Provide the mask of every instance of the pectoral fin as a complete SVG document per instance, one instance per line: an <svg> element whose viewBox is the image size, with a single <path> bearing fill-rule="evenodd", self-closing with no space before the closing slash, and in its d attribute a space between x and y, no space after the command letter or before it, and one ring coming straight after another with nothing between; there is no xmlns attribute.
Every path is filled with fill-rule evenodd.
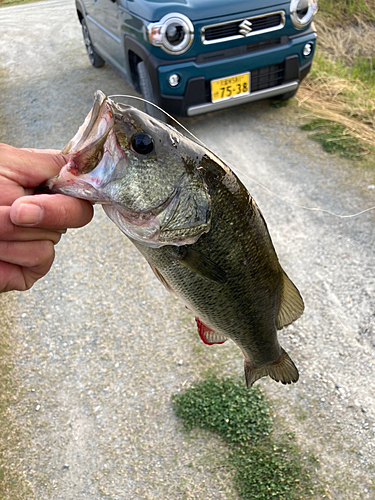
<svg viewBox="0 0 375 500"><path fill-rule="evenodd" d="M227 281L227 274L214 262L200 252L186 245L178 248L178 260L180 264L203 277L219 284L225 284Z"/></svg>
<svg viewBox="0 0 375 500"><path fill-rule="evenodd" d="M301 316L304 310L304 305L303 300L298 290L283 270L282 275L283 280L282 285L281 295L279 299L279 305L276 317L276 327L278 330L289 325L290 324Z"/></svg>
<svg viewBox="0 0 375 500"><path fill-rule="evenodd" d="M150 263L149 264L150 266L155 275L158 279L164 286L172 295L176 295L173 289L164 277L156 267Z"/></svg>

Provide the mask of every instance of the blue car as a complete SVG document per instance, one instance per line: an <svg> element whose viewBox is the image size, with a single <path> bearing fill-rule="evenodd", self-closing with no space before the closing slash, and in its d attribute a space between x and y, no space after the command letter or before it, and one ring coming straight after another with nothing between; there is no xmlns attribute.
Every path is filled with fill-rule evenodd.
<svg viewBox="0 0 375 500"><path fill-rule="evenodd" d="M76 0L76 6L89 58L93 66L100 67L107 63L127 82L146 99L156 104L171 114L177 116L192 116L266 98L288 99L296 93L300 83L310 70L313 58L316 40L313 18L317 10L317 0L292 0L288 1L268 0L138 0ZM147 104L146 111L159 118L159 110Z"/></svg>

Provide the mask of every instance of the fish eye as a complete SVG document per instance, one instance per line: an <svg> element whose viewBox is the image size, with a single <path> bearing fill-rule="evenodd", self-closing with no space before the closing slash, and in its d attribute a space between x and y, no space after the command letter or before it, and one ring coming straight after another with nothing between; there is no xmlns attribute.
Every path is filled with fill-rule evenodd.
<svg viewBox="0 0 375 500"><path fill-rule="evenodd" d="M134 150L134 151L140 154L147 154L151 152L153 150L154 146L152 139L148 134L141 132L138 133L133 136L132 141L132 146Z"/></svg>

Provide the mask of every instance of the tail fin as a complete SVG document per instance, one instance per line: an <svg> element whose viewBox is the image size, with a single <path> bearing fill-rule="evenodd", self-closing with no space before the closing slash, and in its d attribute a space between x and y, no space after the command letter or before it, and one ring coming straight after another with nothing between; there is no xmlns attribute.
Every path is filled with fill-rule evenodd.
<svg viewBox="0 0 375 500"><path fill-rule="evenodd" d="M271 365L264 365L254 369L245 358L245 376L247 387L251 387L255 381L265 376L269 376L276 381L284 384L288 384L297 382L299 378L299 374L297 369L291 358L289 356L283 348L282 351L282 355L276 362Z"/></svg>

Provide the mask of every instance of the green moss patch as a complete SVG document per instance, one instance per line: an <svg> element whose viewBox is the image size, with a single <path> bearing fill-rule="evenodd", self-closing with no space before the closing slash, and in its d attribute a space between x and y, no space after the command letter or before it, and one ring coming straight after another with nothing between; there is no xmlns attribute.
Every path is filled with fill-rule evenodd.
<svg viewBox="0 0 375 500"><path fill-rule="evenodd" d="M362 144L357 138L350 135L344 126L335 122L328 120L317 118L301 127L302 130L313 132L310 137L321 144L324 150L329 153L335 153L347 158L354 160L361 160L364 156L375 153L375 149L370 146Z"/></svg>
<svg viewBox="0 0 375 500"><path fill-rule="evenodd" d="M173 407L177 416L181 418L185 429L189 431L197 427L216 433L230 445L230 453L226 466L234 471L234 483L241 498L253 500L265 500L276 499L281 500L312 499L317 492L312 480L312 461L302 456L295 442L294 433L284 434L276 439L274 435L270 407L261 390L257 387L248 390L242 382L229 378L221 379L213 376L172 397Z"/></svg>

